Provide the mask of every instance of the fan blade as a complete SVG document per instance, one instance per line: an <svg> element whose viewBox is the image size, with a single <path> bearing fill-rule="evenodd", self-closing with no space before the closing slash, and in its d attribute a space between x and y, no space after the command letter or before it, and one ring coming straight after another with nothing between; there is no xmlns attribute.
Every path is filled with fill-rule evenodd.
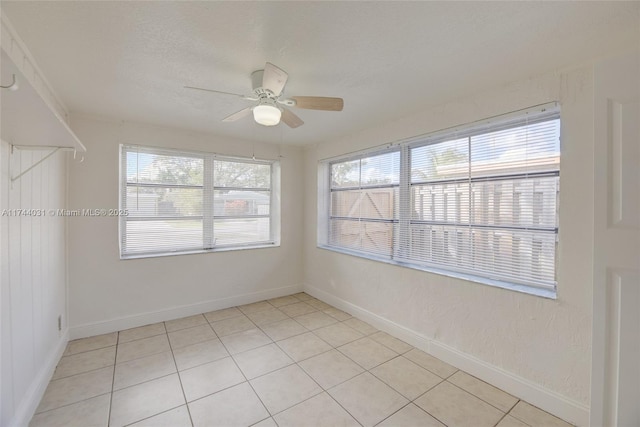
<svg viewBox="0 0 640 427"><path fill-rule="evenodd" d="M279 96L281 93L288 79L288 74L283 70L272 64L267 62L264 69L263 74L263 78L262 87L269 90L275 94L273 95Z"/></svg>
<svg viewBox="0 0 640 427"><path fill-rule="evenodd" d="M290 127L292 128L296 128L300 126L305 123L300 119L300 118L289 110L287 109L283 109L282 113L281 120Z"/></svg>
<svg viewBox="0 0 640 427"><path fill-rule="evenodd" d="M241 98L246 98L246 96L244 95L232 93L221 91L203 88L198 87L184 86L185 87L183 88L196 90L209 92L222 94L240 97Z"/></svg>
<svg viewBox="0 0 640 427"><path fill-rule="evenodd" d="M338 111L342 111L344 104L343 98L322 97L304 96L297 96L295 97L291 97L296 103L296 108L311 109L315 110Z"/></svg>
<svg viewBox="0 0 640 427"><path fill-rule="evenodd" d="M230 122L235 121L242 118L246 116L251 112L252 108L253 107L248 107L244 109L230 115L222 120L224 122Z"/></svg>

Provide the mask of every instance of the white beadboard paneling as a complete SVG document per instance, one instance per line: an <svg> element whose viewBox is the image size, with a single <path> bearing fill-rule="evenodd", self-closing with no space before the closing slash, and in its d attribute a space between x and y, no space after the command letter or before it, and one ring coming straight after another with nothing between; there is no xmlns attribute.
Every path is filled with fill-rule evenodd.
<svg viewBox="0 0 640 427"><path fill-rule="evenodd" d="M0 257L2 269L0 281L2 313L1 344L1 425L27 425L61 355L68 339L66 331L57 331L57 316L66 314L66 264L65 219L42 216L5 216L1 216L0 241ZM13 183L10 177L16 175L47 155L48 151L40 151L12 149L10 145L2 141L0 153L0 210L64 208L66 200L66 159L63 153L56 154Z"/></svg>

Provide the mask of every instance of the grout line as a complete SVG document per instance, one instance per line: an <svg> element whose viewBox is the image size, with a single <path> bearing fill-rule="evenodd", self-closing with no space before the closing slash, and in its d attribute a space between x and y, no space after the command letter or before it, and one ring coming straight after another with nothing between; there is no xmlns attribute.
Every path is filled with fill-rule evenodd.
<svg viewBox="0 0 640 427"><path fill-rule="evenodd" d="M112 393L108 391L107 392L97 395L91 397L85 398L81 400L70 403L64 404L60 406L43 411L34 413L34 417L37 415L45 414L56 410L74 405L80 403L85 402L89 400L110 394Z"/></svg>
<svg viewBox="0 0 640 427"><path fill-rule="evenodd" d="M173 347L170 340L168 338L168 332L167 336L174 366L176 370L175 374L177 375L184 400L184 404L187 410L188 415L192 426L194 425L190 410L184 389L181 376L177 366L177 361L176 363ZM213 330L210 325L208 326ZM166 331L166 324L165 329ZM214 333L215 335L215 330Z"/></svg>
<svg viewBox="0 0 640 427"><path fill-rule="evenodd" d="M114 390L113 390L115 382L116 364L117 359L118 349L119 336L120 332L117 332L116 341L116 347L114 356L114 360L112 380L111 390L110 394L109 403L109 410L107 422L107 426L110 426L111 422L112 407L113 399L113 394Z"/></svg>

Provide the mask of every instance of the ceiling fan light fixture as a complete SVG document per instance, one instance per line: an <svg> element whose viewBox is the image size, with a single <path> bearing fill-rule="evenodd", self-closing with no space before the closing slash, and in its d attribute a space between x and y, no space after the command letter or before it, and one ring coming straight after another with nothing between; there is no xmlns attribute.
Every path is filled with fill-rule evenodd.
<svg viewBox="0 0 640 427"><path fill-rule="evenodd" d="M261 104L253 108L253 114L255 121L259 124L266 126L274 126L279 124L281 118L282 112L280 109L273 105L269 104Z"/></svg>

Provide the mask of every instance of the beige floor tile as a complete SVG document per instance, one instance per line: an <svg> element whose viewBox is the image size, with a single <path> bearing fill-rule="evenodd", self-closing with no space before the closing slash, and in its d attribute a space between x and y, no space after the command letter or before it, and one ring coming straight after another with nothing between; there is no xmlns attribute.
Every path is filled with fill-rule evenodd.
<svg viewBox="0 0 640 427"><path fill-rule="evenodd" d="M289 316L294 317L302 315L312 313L318 310L309 305L304 302L300 302L280 307L281 311L285 312Z"/></svg>
<svg viewBox="0 0 640 427"><path fill-rule="evenodd" d="M361 425L339 405L326 393L321 393L274 416L279 427L324 427L328 426L335 427L358 427Z"/></svg>
<svg viewBox="0 0 640 427"><path fill-rule="evenodd" d="M498 427L529 427L529 425L509 415L507 415L495 426Z"/></svg>
<svg viewBox="0 0 640 427"><path fill-rule="evenodd" d="M457 426L468 426L473 425L474 427L495 426L498 422L504 416L503 412L472 395L453 385L445 381L435 387L416 400L414 403L433 416L448 426L452 427Z"/></svg>
<svg viewBox="0 0 640 427"><path fill-rule="evenodd" d="M569 427L570 424L550 414L523 401L519 401L509 414L510 415L527 424L533 427Z"/></svg>
<svg viewBox="0 0 640 427"><path fill-rule="evenodd" d="M272 343L272 344L261 347L238 354L233 357L242 371L248 379L252 379L264 374L274 371L294 363L292 359L287 356L277 345Z"/></svg>
<svg viewBox="0 0 640 427"><path fill-rule="evenodd" d="M274 420L271 417L253 425L252 427L278 427Z"/></svg>
<svg viewBox="0 0 640 427"><path fill-rule="evenodd" d="M309 314L298 316L294 319L299 323L306 328L310 330L316 329L336 323L338 321L330 316L321 312L317 311Z"/></svg>
<svg viewBox="0 0 640 427"><path fill-rule="evenodd" d="M122 331L119 332L119 336L118 341L119 344L150 337L166 333L164 322L159 322L161 323L157 323L143 326Z"/></svg>
<svg viewBox="0 0 640 427"><path fill-rule="evenodd" d="M324 313L329 315L335 318L336 320L341 321L347 320L352 318L353 317L349 314L336 308L331 308L323 310Z"/></svg>
<svg viewBox="0 0 640 427"><path fill-rule="evenodd" d="M208 323L205 317L201 314L167 321L166 320L165 325L167 332L171 332L183 329L191 328L197 326L203 325Z"/></svg>
<svg viewBox="0 0 640 427"><path fill-rule="evenodd" d="M293 336L308 332L308 330L294 320L292 319L288 319L282 321L262 326L261 329L271 338L275 341L277 341L292 337Z"/></svg>
<svg viewBox="0 0 640 427"><path fill-rule="evenodd" d="M211 325L216 333L220 337L236 333L255 328L257 326L247 317L243 315L211 323Z"/></svg>
<svg viewBox="0 0 640 427"><path fill-rule="evenodd" d="M448 381L488 403L504 412L509 412L519 400L517 398L468 374L462 371L459 371L447 379Z"/></svg>
<svg viewBox="0 0 640 427"><path fill-rule="evenodd" d="M415 399L442 381L441 378L421 367L403 357L397 357L372 369L371 373L393 388L411 401Z"/></svg>
<svg viewBox="0 0 640 427"><path fill-rule="evenodd" d="M254 323L259 326L267 325L268 324L287 319L289 318L285 313L274 307L264 310L253 313L248 313L247 315L250 319Z"/></svg>
<svg viewBox="0 0 640 427"><path fill-rule="evenodd" d="M332 397L364 426L373 426L386 418L410 402L387 385L369 373L366 372L327 391Z"/></svg>
<svg viewBox="0 0 640 427"><path fill-rule="evenodd" d="M79 353L116 345L118 340L118 332L106 334L70 341L68 344L63 356L67 356Z"/></svg>
<svg viewBox="0 0 640 427"><path fill-rule="evenodd" d="M240 306L236 307L246 315L250 313L254 313L272 308L275 307L266 301L259 301L261 302L257 302Z"/></svg>
<svg viewBox="0 0 640 427"><path fill-rule="evenodd" d="M445 427L444 425L434 418L412 403L411 403L386 419L377 426L382 427Z"/></svg>
<svg viewBox="0 0 640 427"><path fill-rule="evenodd" d="M286 296L272 299L268 300L273 306L278 307L291 304L300 302L301 300L297 298L297 297L293 295L288 295L290 296Z"/></svg>
<svg viewBox="0 0 640 427"><path fill-rule="evenodd" d="M324 352L331 350L332 347L312 333L307 333L291 337L277 342L278 346L284 350L294 361L298 362Z"/></svg>
<svg viewBox="0 0 640 427"><path fill-rule="evenodd" d="M28 427L107 427L109 415L110 402L111 398L110 394L103 394L103 395L92 398L73 404L38 414L33 417Z"/></svg>
<svg viewBox="0 0 640 427"><path fill-rule="evenodd" d="M190 416L186 405L184 405L170 410L143 420L139 422L132 424L128 427L192 427Z"/></svg>
<svg viewBox="0 0 640 427"><path fill-rule="evenodd" d="M269 414L254 392L249 384L246 382L190 403L189 407L193 421L194 427L209 427L213 426L238 427L248 426L267 418Z"/></svg>
<svg viewBox="0 0 640 427"><path fill-rule="evenodd" d="M38 413L57 408L111 392L114 366L108 367L56 380L50 382L36 411Z"/></svg>
<svg viewBox="0 0 640 427"><path fill-rule="evenodd" d="M334 324L314 330L315 334L334 347L338 347L361 338L363 337L363 334L348 326L341 323L334 323Z"/></svg>
<svg viewBox="0 0 640 427"><path fill-rule="evenodd" d="M368 336L372 339L382 344L400 354L410 351L413 347L407 343L388 334L384 332L380 331Z"/></svg>
<svg viewBox="0 0 640 427"><path fill-rule="evenodd" d="M180 382L177 374L174 374L140 384L114 392L112 398L112 404L110 420L110 427L117 427L127 425L161 413L185 404L184 397L180 386Z"/></svg>
<svg viewBox="0 0 640 427"><path fill-rule="evenodd" d="M223 336L221 340L229 353L232 354L236 354L272 343L271 339L259 329L255 328L255 329L248 330L231 335Z"/></svg>
<svg viewBox="0 0 640 427"><path fill-rule="evenodd" d="M121 344L119 344L117 350L116 363L120 363L132 360L138 358L171 350L168 338L166 334L165 334L155 336Z"/></svg>
<svg viewBox="0 0 640 427"><path fill-rule="evenodd" d="M323 389L328 389L360 374L364 371L363 368L336 350L331 350L300 362L299 364Z"/></svg>
<svg viewBox="0 0 640 427"><path fill-rule="evenodd" d="M305 292L302 292L291 295L297 298L301 301L305 301L308 300L313 299L315 298Z"/></svg>
<svg viewBox="0 0 640 427"><path fill-rule="evenodd" d="M229 357L205 364L179 373L184 391L188 402L201 398L245 381L245 378L230 356Z"/></svg>
<svg viewBox="0 0 640 427"><path fill-rule="evenodd" d="M403 355L403 356L417 364L443 378L447 378L456 372L458 369L418 349L413 349Z"/></svg>
<svg viewBox="0 0 640 427"><path fill-rule="evenodd" d="M172 352L169 351L125 362L117 365L115 370L113 390L117 390L154 379L162 377L176 372L176 367L174 361Z"/></svg>
<svg viewBox="0 0 640 427"><path fill-rule="evenodd" d="M222 343L219 339L215 339L176 349L173 352L177 367L180 371L210 362L229 356L229 354Z"/></svg>
<svg viewBox="0 0 640 427"><path fill-rule="evenodd" d="M335 308L330 305L320 300L316 299L306 300L305 302L313 307L318 310L324 310L332 308Z"/></svg>
<svg viewBox="0 0 640 427"><path fill-rule="evenodd" d="M209 324L206 324L186 329L177 330L168 334L169 339L172 349L178 349L190 345L205 341L211 340L217 338L217 336L214 332Z"/></svg>
<svg viewBox="0 0 640 427"><path fill-rule="evenodd" d="M397 353L386 347L374 341L369 338L365 337L342 346L337 349L363 367L368 370L389 360L397 356Z"/></svg>
<svg viewBox="0 0 640 427"><path fill-rule="evenodd" d="M345 320L343 323L357 330L365 335L369 335L379 331L377 329L367 323L355 318L350 318L352 319Z"/></svg>
<svg viewBox="0 0 640 427"><path fill-rule="evenodd" d="M109 366L115 364L116 346L89 351L68 356L62 357L55 370L52 379L54 380L89 371Z"/></svg>
<svg viewBox="0 0 640 427"><path fill-rule="evenodd" d="M292 365L257 378L250 381L257 394L272 415L276 414L309 398L323 391L301 368L296 365Z"/></svg>
<svg viewBox="0 0 640 427"><path fill-rule="evenodd" d="M222 320L228 319L233 317L242 316L242 312L235 307L230 307L232 308L223 309L210 312L204 314L205 318L211 323Z"/></svg>

